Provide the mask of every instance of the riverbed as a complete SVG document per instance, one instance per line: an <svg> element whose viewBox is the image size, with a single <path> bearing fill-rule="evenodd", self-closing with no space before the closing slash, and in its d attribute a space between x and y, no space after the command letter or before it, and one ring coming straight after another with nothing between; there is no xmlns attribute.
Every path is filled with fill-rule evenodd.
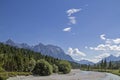
<svg viewBox="0 0 120 80"><path fill-rule="evenodd" d="M119 76L112 74L103 72L99 72L87 71L82 71L78 69L74 69L76 70L72 70L69 74L53 74L49 76L32 76L34 75L26 76L20 76L12 77L6 80L120 80L120 76Z"/></svg>

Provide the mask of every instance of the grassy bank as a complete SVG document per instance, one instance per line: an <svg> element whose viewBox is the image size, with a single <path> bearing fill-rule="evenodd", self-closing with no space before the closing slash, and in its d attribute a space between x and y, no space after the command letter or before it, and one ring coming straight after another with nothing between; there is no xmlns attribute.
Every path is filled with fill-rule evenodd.
<svg viewBox="0 0 120 80"><path fill-rule="evenodd" d="M33 74L29 72L0 72L0 80L5 80L10 77L13 77L18 75L19 76L23 75L26 76Z"/></svg>
<svg viewBox="0 0 120 80"><path fill-rule="evenodd" d="M118 70L107 70L106 72L118 75L120 76L120 71Z"/></svg>

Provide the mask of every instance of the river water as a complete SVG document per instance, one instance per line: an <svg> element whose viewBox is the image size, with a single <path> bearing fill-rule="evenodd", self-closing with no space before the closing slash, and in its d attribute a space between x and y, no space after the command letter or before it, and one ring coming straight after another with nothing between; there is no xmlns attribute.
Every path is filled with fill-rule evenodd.
<svg viewBox="0 0 120 80"><path fill-rule="evenodd" d="M109 73L102 72L98 72L101 73L105 74L105 77L101 78L98 77L97 79L97 77L93 80L120 80L120 76ZM98 74L96 72L90 71L82 71L84 75L90 75L90 74L94 73ZM86 79L84 80L88 80L90 79Z"/></svg>

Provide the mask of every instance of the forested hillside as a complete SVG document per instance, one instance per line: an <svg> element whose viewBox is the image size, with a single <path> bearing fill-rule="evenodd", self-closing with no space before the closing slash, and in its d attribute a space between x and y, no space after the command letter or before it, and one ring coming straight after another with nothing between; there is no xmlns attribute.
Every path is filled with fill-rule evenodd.
<svg viewBox="0 0 120 80"><path fill-rule="evenodd" d="M42 59L46 60L47 61L52 65L54 65L54 64L58 66L60 61L63 61L56 58L51 57L49 56L41 55L41 53L34 52L30 50L20 48L12 47L8 45L6 45L2 43L0 43L0 67L4 69L6 71L12 71L27 72L32 71L32 70L34 66L36 61ZM74 68L78 68L79 66L78 64L70 62L72 63L70 64L72 64Z"/></svg>
<svg viewBox="0 0 120 80"><path fill-rule="evenodd" d="M24 49L21 49L9 46L10 45L5 45L1 43L0 44L0 66L7 71L21 71L19 72L27 71L31 71L32 64L33 66L34 64L33 62L37 61L39 59L43 59L47 60L50 64L57 64L59 60L51 57L41 55L40 53L36 53L32 51Z"/></svg>
<svg viewBox="0 0 120 80"><path fill-rule="evenodd" d="M46 45L42 43L41 43L34 45L31 46L26 43L17 43L10 39L9 39L5 42L3 43L14 47L27 49L31 50L35 52L39 52L43 55L47 55L52 57L64 60L73 61L74 61L71 56L67 55L61 47L54 45L49 45L51 44Z"/></svg>

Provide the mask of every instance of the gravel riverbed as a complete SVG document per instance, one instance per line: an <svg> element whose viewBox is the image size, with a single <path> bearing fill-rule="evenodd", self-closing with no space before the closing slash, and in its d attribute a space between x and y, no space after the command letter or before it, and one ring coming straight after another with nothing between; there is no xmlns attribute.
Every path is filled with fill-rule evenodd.
<svg viewBox="0 0 120 80"><path fill-rule="evenodd" d="M82 71L78 69L74 69L76 70L72 70L69 74L53 74L49 76L31 76L33 75L27 76L21 76L11 77L8 79L6 80L120 80L120 76L115 75L113 74L101 72L86 71Z"/></svg>

